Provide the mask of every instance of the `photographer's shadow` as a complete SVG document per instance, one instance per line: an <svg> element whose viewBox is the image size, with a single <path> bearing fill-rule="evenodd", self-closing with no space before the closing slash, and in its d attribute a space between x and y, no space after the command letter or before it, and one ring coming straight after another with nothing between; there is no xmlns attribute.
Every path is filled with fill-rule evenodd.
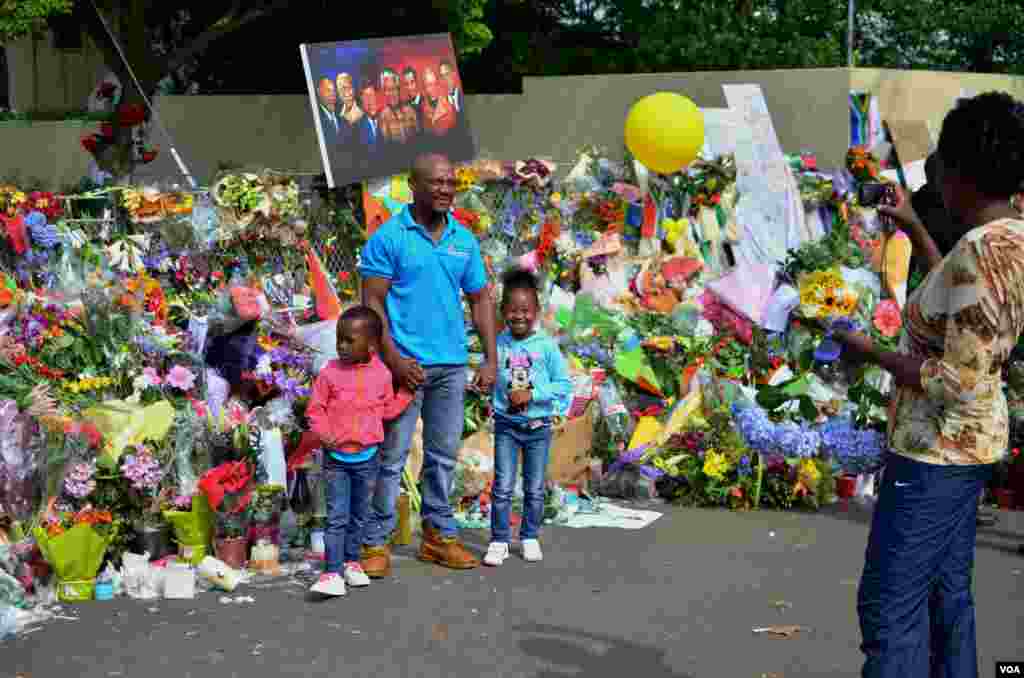
<svg viewBox="0 0 1024 678"><path fill-rule="evenodd" d="M646 678L693 678L689 675L673 671L665 661L666 650L654 646L637 644L620 638L589 633L564 627L541 625L523 625L512 629L526 636L519 641L520 649L526 654L561 668L561 670L544 669L536 674L536 678L556 678L568 675L581 675L590 678L600 678L607 676L637 675ZM587 641L607 647L606 651L600 652L587 647Z"/></svg>

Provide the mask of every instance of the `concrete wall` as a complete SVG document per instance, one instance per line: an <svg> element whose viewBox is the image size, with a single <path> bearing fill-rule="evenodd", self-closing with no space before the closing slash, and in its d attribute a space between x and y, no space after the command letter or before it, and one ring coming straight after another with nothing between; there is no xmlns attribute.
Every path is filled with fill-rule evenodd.
<svg viewBox="0 0 1024 678"><path fill-rule="evenodd" d="M87 36L83 36L83 47L79 49L57 49L53 47L53 33L46 33L39 37L25 37L6 46L10 108L21 111L36 110L72 110L85 108L90 94L100 78L106 71L103 56Z"/></svg>
<svg viewBox="0 0 1024 678"><path fill-rule="evenodd" d="M850 88L873 93L879 98L879 106L883 119L898 120L925 120L935 142L944 117L963 90L977 94L993 90L1004 91L1020 99L1024 99L1024 78L1010 75L919 71L908 71L858 68L850 70Z"/></svg>
<svg viewBox="0 0 1024 678"><path fill-rule="evenodd" d="M939 123L961 90L1004 89L1024 99L1024 78L949 73L907 72L864 69L812 69L795 71L766 71L525 78L523 95L467 96L467 112L482 156L506 161L544 155L564 166L575 160L578 150L589 143L604 146L617 155L623 147L623 122L631 104L644 95L665 90L684 93L704 108L725 108L722 83L760 83L784 151L814 150L823 167L837 167L844 161L849 135L848 93L851 88L868 90L880 95L882 114L898 120L919 119ZM159 98L155 104L192 174L202 181L208 180L221 162L301 172L320 172L320 160L307 96L185 96ZM25 127L0 126L0 177L18 171L24 176L39 176L59 185L75 183L87 172L90 158L78 141L89 130L52 122ZM140 179L179 177L165 141L155 129L153 141L164 149L157 160L141 172Z"/></svg>

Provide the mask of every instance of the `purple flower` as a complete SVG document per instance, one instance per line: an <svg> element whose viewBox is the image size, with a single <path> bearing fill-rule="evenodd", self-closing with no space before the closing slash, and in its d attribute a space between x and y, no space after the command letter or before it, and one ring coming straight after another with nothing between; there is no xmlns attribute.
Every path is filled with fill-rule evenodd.
<svg viewBox="0 0 1024 678"><path fill-rule="evenodd" d="M159 486L164 474L158 461L147 452L141 451L136 455L129 455L124 458L121 468L122 473L131 483L136 490L152 490Z"/></svg>
<svg viewBox="0 0 1024 678"><path fill-rule="evenodd" d="M96 487L96 483L93 477L96 471L96 461L75 463L67 471L64 481L64 489L67 494L78 499L85 498L94 491Z"/></svg>

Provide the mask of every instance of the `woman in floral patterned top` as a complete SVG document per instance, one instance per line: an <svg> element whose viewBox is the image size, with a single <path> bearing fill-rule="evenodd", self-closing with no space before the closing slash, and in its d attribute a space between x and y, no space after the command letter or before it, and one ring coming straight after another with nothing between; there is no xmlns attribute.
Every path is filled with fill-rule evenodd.
<svg viewBox="0 0 1024 678"><path fill-rule="evenodd" d="M865 678L916 677L976 678L978 674L973 596L971 590L978 497L1007 448L1008 414L1000 374L1024 326L1024 225L1010 200L1024 185L1024 106L1006 94L991 93L960 101L944 120L938 148L938 177L945 206L954 222L965 223L967 230L944 259L903 195L896 207L883 209L905 228L926 262L927 276L907 302L903 334L898 352L877 351L868 337L853 332L840 335L852 355L877 364L893 374L895 387L889 415L889 456L872 525L858 598Z"/></svg>

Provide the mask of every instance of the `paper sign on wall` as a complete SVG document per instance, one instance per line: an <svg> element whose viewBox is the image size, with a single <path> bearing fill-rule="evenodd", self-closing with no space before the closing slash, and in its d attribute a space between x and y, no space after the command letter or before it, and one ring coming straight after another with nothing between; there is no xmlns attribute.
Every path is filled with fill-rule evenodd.
<svg viewBox="0 0 1024 678"><path fill-rule="evenodd" d="M737 258L752 264L760 262L782 263L787 252L800 246L810 235L806 232L803 208L792 207L799 202L799 194L794 177L789 169L780 145L760 86L755 84L722 85L727 102L738 118L736 152L737 188L741 196L736 208L736 220L742 231L736 252Z"/></svg>
<svg viewBox="0 0 1024 678"><path fill-rule="evenodd" d="M886 120L888 126L901 163L905 164L927 158L931 149L931 137L927 123L922 120Z"/></svg>
<svg viewBox="0 0 1024 678"><path fill-rule="evenodd" d="M702 154L705 159L712 159L726 155L735 154L736 150L739 121L739 117L736 112L730 109L701 109L704 116L705 138Z"/></svg>

